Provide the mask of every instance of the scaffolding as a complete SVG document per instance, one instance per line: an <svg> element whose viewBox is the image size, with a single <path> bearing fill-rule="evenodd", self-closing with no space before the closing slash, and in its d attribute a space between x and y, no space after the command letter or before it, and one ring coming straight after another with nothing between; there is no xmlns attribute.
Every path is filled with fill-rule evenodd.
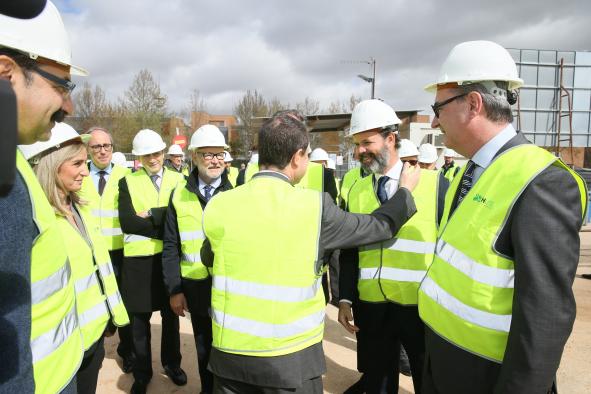
<svg viewBox="0 0 591 394"><path fill-rule="evenodd" d="M561 148L561 142L568 142L568 148L570 152L570 163L565 163L574 168L574 154L572 134L572 98L570 92L565 87L563 83L564 62L564 58L561 58L559 65L559 80L558 103L558 109L556 116L555 124L557 125L557 132L556 141L554 149L554 154L562 159L560 150ZM567 127L568 125L567 135L563 138L562 131L562 118L568 117ZM563 99L567 98L567 109L563 112Z"/></svg>

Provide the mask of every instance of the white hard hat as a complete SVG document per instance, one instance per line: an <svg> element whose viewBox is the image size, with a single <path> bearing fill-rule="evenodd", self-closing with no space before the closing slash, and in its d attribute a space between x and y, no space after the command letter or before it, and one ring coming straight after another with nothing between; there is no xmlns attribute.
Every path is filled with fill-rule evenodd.
<svg viewBox="0 0 591 394"><path fill-rule="evenodd" d="M225 139L222 133L219 128L214 125L207 124L202 126L196 130L193 134L191 138L190 144L188 149L193 150L202 147L216 147L229 148L226 144Z"/></svg>
<svg viewBox="0 0 591 394"><path fill-rule="evenodd" d="M74 75L87 76L88 72L80 67L72 65L71 58L71 49L70 42L61 17L58 10L51 1L47 1L45 8L37 17L30 19L22 19L10 17L0 14L0 47L10 48L26 54L32 59L36 59L40 57L51 60L63 65L70 66L70 73Z"/></svg>
<svg viewBox="0 0 591 394"><path fill-rule="evenodd" d="M401 139L400 144L401 145L398 151L398 154L400 158L408 157L413 156L418 156L419 152L415 144L411 141L407 139Z"/></svg>
<svg viewBox="0 0 591 394"><path fill-rule="evenodd" d="M518 75L516 65L513 59L506 49L496 43L489 41L469 41L458 44L454 47L448 55L441 68L437 81L426 86L425 90L432 92L436 91L437 85L451 83L456 83L460 85L486 81L503 81L508 82L508 90L516 89L522 86L524 82Z"/></svg>
<svg viewBox="0 0 591 394"><path fill-rule="evenodd" d="M169 148L167 154L170 155L183 155L184 157L184 154L181 146L177 144L171 144Z"/></svg>
<svg viewBox="0 0 591 394"><path fill-rule="evenodd" d="M153 130L148 129L144 129L139 131L136 135L133 140L132 147L132 153L137 156L141 156L154 153L163 151L166 147L166 145L163 141L161 136Z"/></svg>
<svg viewBox="0 0 591 394"><path fill-rule="evenodd" d="M310 153L309 160L312 161L328 161L329 159L328 153L323 149L321 148L316 148Z"/></svg>
<svg viewBox="0 0 591 394"><path fill-rule="evenodd" d="M368 130L400 124L401 122L397 116L393 108L382 101L375 99L361 101L361 102L356 105L352 112L349 132L349 136Z"/></svg>
<svg viewBox="0 0 591 394"><path fill-rule="evenodd" d="M423 143L419 148L419 154L418 161L422 163L426 163L430 164L436 162L438 158L437 149L432 144L428 143Z"/></svg>
<svg viewBox="0 0 591 394"><path fill-rule="evenodd" d="M456 153L453 149L447 148L445 148L443 156L446 157L456 157Z"/></svg>
<svg viewBox="0 0 591 394"><path fill-rule="evenodd" d="M233 159L231 155L228 151L224 151L225 156L224 159L225 162L232 162L233 160Z"/></svg>
<svg viewBox="0 0 591 394"><path fill-rule="evenodd" d="M85 143L89 140L91 136L87 134L80 135L76 130L66 123L56 123L51 131L51 138L47 141L42 141L27 145L19 145L19 148L27 160L39 155L44 152L49 152L47 151L58 149L65 143L77 139L84 143Z"/></svg>
<svg viewBox="0 0 591 394"><path fill-rule="evenodd" d="M327 163L327 168L334 170L336 170L336 163L334 159L328 158Z"/></svg>
<svg viewBox="0 0 591 394"><path fill-rule="evenodd" d="M122 152L114 152L111 159L112 163L124 166L128 165L127 164L127 160L125 156Z"/></svg>
<svg viewBox="0 0 591 394"><path fill-rule="evenodd" d="M259 154L257 153L253 153L250 158L249 163L258 164L259 158Z"/></svg>

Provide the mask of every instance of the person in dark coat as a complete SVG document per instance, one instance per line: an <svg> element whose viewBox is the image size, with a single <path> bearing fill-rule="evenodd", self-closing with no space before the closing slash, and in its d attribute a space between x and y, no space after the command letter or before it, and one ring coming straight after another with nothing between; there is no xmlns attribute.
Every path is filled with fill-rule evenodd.
<svg viewBox="0 0 591 394"><path fill-rule="evenodd" d="M195 213L193 225L201 228L201 213L210 199L219 193L232 189L222 158L226 144L222 133L215 126L210 125L204 129L198 129L193 135L189 149L192 153L194 169L189 176L185 185L180 185L172 194L168 208L164 230L164 245L162 263L165 286L170 299L170 306L176 315L185 316L185 311L189 311L197 353L198 369L201 382L201 393L213 393L213 375L207 368L211 351L212 337L212 325L209 313L211 302L211 277L206 268L200 262L187 260L186 253L183 252L180 233L188 231L179 227L178 216L188 217ZM188 195L197 198L189 205L179 205L179 200L185 201ZM200 241L200 234L195 239L189 240L196 243ZM182 268L182 261L186 261L187 270ZM212 138L205 138L208 134L213 134Z"/></svg>
<svg viewBox="0 0 591 394"><path fill-rule="evenodd" d="M139 156L143 168L121 179L119 183L119 216L122 230L124 234L124 257L121 278L121 292L127 309L132 318L132 334L136 358L133 373L135 381L131 393L144 393L152 376L150 319L153 311L160 311L162 319L161 360L165 372L176 385L185 385L187 380L185 372L180 367L181 360L178 316L171 310L164 284L162 272L162 242L165 218L170 194L178 184L184 181L184 176L163 167L163 161L165 145L160 136L152 130L140 130L133 141L133 154Z"/></svg>

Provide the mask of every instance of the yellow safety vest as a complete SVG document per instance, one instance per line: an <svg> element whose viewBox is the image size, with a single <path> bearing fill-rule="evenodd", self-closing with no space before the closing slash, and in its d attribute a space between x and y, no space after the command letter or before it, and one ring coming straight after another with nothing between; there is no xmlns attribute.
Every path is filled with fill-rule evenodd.
<svg viewBox="0 0 591 394"><path fill-rule="evenodd" d="M56 393L62 391L75 375L81 363L84 351L82 337L77 318L74 285L63 239L56 221L54 210L49 203L33 171L20 151L17 151L17 168L27 186L32 205L33 219L39 231L39 235L33 242L31 253L31 345L34 379L37 393Z"/></svg>
<svg viewBox="0 0 591 394"><path fill-rule="evenodd" d="M481 357L500 363L503 359L511 323L514 292L514 261L496 251L494 245L510 214L515 202L536 176L547 167L554 165L565 169L565 176L572 175L579 185L583 215L587 204L586 186L581 178L550 153L534 145L516 146L500 154L483 173L450 217L450 209L464 172L456 176L446 195L445 209L439 232L434 260L419 290L419 313L424 322L436 333L451 343Z"/></svg>
<svg viewBox="0 0 591 394"><path fill-rule="evenodd" d="M179 184L175 190L172 198L172 202L176 212L178 229L181 243L181 252L182 254L180 264L182 278L197 280L208 278L209 274L208 269L201 262L200 252L204 237L202 226L202 216L203 212L197 195L186 188L185 184Z"/></svg>
<svg viewBox="0 0 591 394"><path fill-rule="evenodd" d="M81 198L89 202L92 209L92 214L98 218L103 236L106 244L109 250L118 250L123 248L123 235L119 220L118 202L119 190L119 183L120 179L131 173L131 169L118 165L113 165L112 169L107 182L102 197L98 192L94 185L93 179L89 176L84 178L81 190L77 193Z"/></svg>
<svg viewBox="0 0 591 394"><path fill-rule="evenodd" d="M358 283L359 299L368 302L382 302L389 301L404 305L416 305L418 288L428 269L433 259L437 232L437 197L439 176L436 172L428 170L421 170L420 182L412 193L417 209L415 215L403 225L394 238L381 243L368 245L359 248L359 274ZM349 210L354 213L371 213L380 206L374 187L373 175L358 180L349 193Z"/></svg>
<svg viewBox="0 0 591 394"><path fill-rule="evenodd" d="M234 188L236 185L237 175L238 177L239 172L238 168L234 167L229 167L227 173L229 182L231 183Z"/></svg>
<svg viewBox="0 0 591 394"><path fill-rule="evenodd" d="M363 178L361 175L361 167L356 167L346 172L342 179L340 190L339 198L341 202L342 206L346 206L348 200L348 196L352 187L358 180Z"/></svg>
<svg viewBox="0 0 591 394"><path fill-rule="evenodd" d="M111 316L115 325L120 326L129 324L129 319L118 288L110 258L103 239L98 222L90 211L91 207L77 206L91 245L86 240L78 230L73 227L64 216L56 215L62 234L68 241L67 248L76 294L76 304L79 324L81 328L85 349L89 348L100 339Z"/></svg>
<svg viewBox="0 0 591 394"><path fill-rule="evenodd" d="M450 184L452 182L456 173L456 171L460 171L458 166L454 163L454 165L445 172L444 177L449 180ZM443 171L443 168L441 168L440 171Z"/></svg>
<svg viewBox="0 0 591 394"><path fill-rule="evenodd" d="M163 167L163 173L159 192L157 191L151 179L145 170L139 170L133 173L129 174L125 177L131 198L133 206L136 212L146 211L152 208L168 206L171 193L179 183L184 183L184 178L182 174L175 172ZM124 256L128 257L151 256L162 252L163 248L163 241L135 234L124 234Z"/></svg>
<svg viewBox="0 0 591 394"><path fill-rule="evenodd" d="M317 260L322 204L321 192L295 188L285 181L264 175L254 178L243 186L220 194L208 203L203 217L205 234L210 241L214 255L212 297L213 347L225 352L261 357L291 354L320 342L323 338L325 305L321 282L321 267Z"/></svg>
<svg viewBox="0 0 591 394"><path fill-rule="evenodd" d="M309 162L305 175L295 187L298 188L303 188L310 189L323 192L323 182L324 178L323 171L323 165L318 163L313 162ZM249 181L259 170L258 164L251 164L247 168L245 176L245 183Z"/></svg>

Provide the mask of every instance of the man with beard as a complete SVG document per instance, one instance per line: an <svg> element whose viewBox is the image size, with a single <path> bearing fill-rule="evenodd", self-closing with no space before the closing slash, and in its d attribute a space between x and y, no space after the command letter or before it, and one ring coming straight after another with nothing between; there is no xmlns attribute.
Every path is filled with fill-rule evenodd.
<svg viewBox="0 0 591 394"><path fill-rule="evenodd" d="M443 198L448 185L439 185L439 178L436 172L421 170L421 180L412 194L417 204L417 214L402 226L396 237L380 243L342 251L341 256L339 321L349 332L357 334L358 346L358 368L364 375L360 392L373 393L385 392L398 393L398 382L400 343L404 346L409 358L415 392L420 394L424 352L424 326L419 318L417 306L417 289L432 260L437 232L437 207L439 200ZM400 121L391 107L379 100L365 100L356 106L352 115L350 132L357 147L361 165L374 174L358 180L348 194L348 211L355 213L368 213L385 203L397 190L403 164L398 155L400 144L396 129ZM351 304L358 294L358 300L355 306L355 325L350 323L353 319Z"/></svg>
<svg viewBox="0 0 591 394"><path fill-rule="evenodd" d="M226 176L224 162L226 143L223 135L217 127L212 125L204 125L193 134L189 148L192 154L194 169L184 184L179 185L171 196L165 226L163 258L163 274L166 288L170 297L170 307L179 316L185 316L184 311L189 311L197 350L198 368L201 381L201 393L213 393L213 378L211 372L207 370L212 342L212 325L209 313L212 281L208 270L200 261L200 251L203 240L202 221L202 213L209 200L218 193L232 189L232 186Z"/></svg>
<svg viewBox="0 0 591 394"><path fill-rule="evenodd" d="M0 391L10 393L55 392L76 392L75 376L84 352L80 330L75 315L75 295L62 236L57 226L55 214L32 169L18 149L16 155L16 173L13 186L0 199L0 222L2 226L0 237L0 288L1 292L0 347L3 363L0 373ZM53 3L47 2L42 12L33 19L21 19L0 15L0 78L14 93L12 104L17 116L16 124L10 125L10 118L2 118L3 123L16 129L18 144L31 144L49 139L54 124L63 120L64 116L73 112L71 93L75 86L71 81L71 75L87 75L86 71L72 64L70 42L59 12Z"/></svg>

